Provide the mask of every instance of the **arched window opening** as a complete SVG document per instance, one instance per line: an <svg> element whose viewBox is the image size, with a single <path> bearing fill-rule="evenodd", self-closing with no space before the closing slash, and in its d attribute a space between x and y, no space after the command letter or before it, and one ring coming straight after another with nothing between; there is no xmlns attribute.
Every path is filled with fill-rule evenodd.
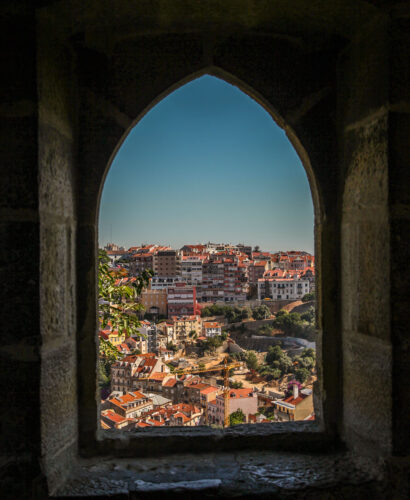
<svg viewBox="0 0 410 500"><path fill-rule="evenodd" d="M115 156L106 179L100 205L99 232L100 261L99 270L99 387L101 395L101 427L135 431L147 428L208 425L221 428L242 424L272 423L315 419L313 388L317 378L316 362L314 212L307 176L298 156L284 133L261 106L237 88L219 79L206 75L183 86L158 103L130 132Z"/></svg>

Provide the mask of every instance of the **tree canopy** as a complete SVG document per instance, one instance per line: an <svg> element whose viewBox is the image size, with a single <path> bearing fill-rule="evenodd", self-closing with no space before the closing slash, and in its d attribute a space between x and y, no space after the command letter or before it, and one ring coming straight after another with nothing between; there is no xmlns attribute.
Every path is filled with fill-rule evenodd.
<svg viewBox="0 0 410 500"><path fill-rule="evenodd" d="M127 279L127 274L126 270L121 268L115 269L109 269L109 259L107 253L103 250L99 250L98 286L99 304L99 319L102 330L108 326L114 331L122 332L127 336L138 333L138 330L141 325L136 313L144 307L137 302L137 297L141 293L142 289L148 285L149 279L152 275L152 271L146 271L139 277L132 280ZM100 355L105 358L110 359L117 359L120 355L118 350L107 340L100 337L99 346Z"/></svg>
<svg viewBox="0 0 410 500"><path fill-rule="evenodd" d="M239 409L232 413L231 413L229 417L230 421L230 426L241 424L245 422L245 415L241 409Z"/></svg>

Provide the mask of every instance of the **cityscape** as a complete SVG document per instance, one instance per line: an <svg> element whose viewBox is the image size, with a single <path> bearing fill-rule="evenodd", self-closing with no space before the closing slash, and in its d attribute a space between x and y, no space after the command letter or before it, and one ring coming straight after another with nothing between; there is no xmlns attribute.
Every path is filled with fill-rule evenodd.
<svg viewBox="0 0 410 500"><path fill-rule="evenodd" d="M254 424L315 419L313 400L313 387L316 377L315 257L306 251L264 251L257 246L208 243L187 244L178 249L154 244L143 244L126 249L111 242L99 251L99 385L101 396L101 429L141 430L152 427L205 425L221 428L242 424Z"/></svg>

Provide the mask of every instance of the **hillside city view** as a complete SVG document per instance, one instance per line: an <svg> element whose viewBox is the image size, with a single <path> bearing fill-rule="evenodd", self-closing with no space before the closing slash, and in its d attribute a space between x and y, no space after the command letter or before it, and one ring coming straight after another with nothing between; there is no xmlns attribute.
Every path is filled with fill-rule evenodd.
<svg viewBox="0 0 410 500"><path fill-rule="evenodd" d="M313 253L313 207L311 191L303 165L287 137L265 109L238 88L216 77L204 75L175 90L153 107L127 135L109 167L101 199L99 225L99 386L101 397L101 428L129 431L171 426L190 427L204 425L222 428L243 424L314 420L313 387L316 379L315 260Z"/></svg>
<svg viewBox="0 0 410 500"><path fill-rule="evenodd" d="M100 331L99 383L101 394L101 428L131 430L165 426L187 426L208 425L221 428L244 423L252 424L315 419L312 389L316 379L315 322L315 258L305 251L283 251L272 253L253 246L208 243L184 246L178 249L152 244L145 244L125 249L110 242L100 252L99 285Z"/></svg>

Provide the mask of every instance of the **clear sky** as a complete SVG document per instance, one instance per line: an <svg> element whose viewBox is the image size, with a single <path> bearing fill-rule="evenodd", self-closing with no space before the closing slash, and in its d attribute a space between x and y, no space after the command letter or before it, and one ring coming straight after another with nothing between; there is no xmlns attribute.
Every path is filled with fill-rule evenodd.
<svg viewBox="0 0 410 500"><path fill-rule="evenodd" d="M184 245L208 241L257 245L267 251L299 249L313 252L313 204L306 174L298 156L283 132L263 108L236 87L214 77L204 76L183 86L165 98L147 114L131 131L116 155L106 179L102 195L99 224L99 242L101 246L112 241L127 248L144 243L157 243L179 248Z"/></svg>

